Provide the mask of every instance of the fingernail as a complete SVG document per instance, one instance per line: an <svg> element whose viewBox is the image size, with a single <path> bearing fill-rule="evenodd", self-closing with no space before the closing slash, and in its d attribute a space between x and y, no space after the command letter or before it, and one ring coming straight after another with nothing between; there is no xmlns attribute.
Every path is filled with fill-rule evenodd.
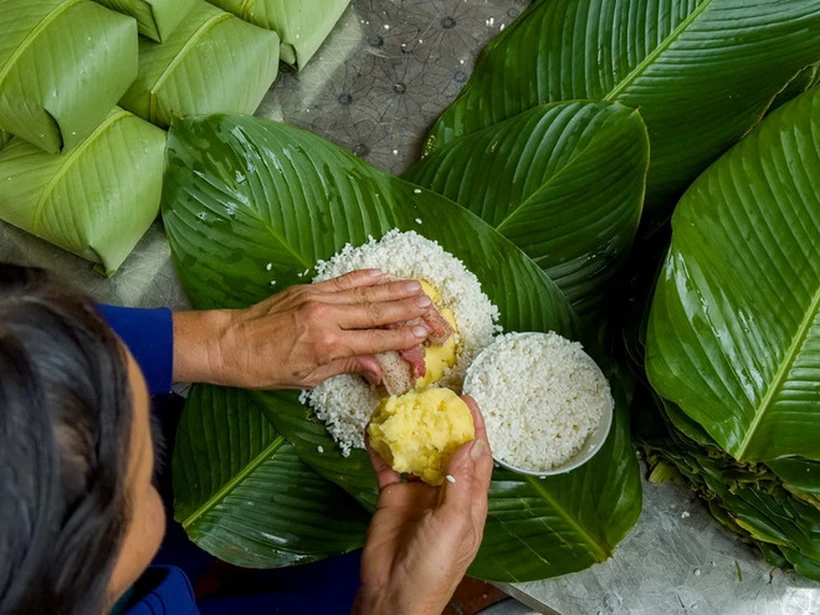
<svg viewBox="0 0 820 615"><path fill-rule="evenodd" d="M475 441L470 451L470 456L473 461L478 461L485 453L487 449L487 443L483 440L480 439Z"/></svg>
<svg viewBox="0 0 820 615"><path fill-rule="evenodd" d="M416 303L418 307L425 308L430 307L432 300L425 294L421 294L416 299Z"/></svg>
<svg viewBox="0 0 820 615"><path fill-rule="evenodd" d="M377 269L369 269L365 271L366 276L374 279L382 277L383 274L381 270Z"/></svg>
<svg viewBox="0 0 820 615"><path fill-rule="evenodd" d="M427 338L429 334L429 330L425 327L420 325L413 328L413 333L416 337L421 338Z"/></svg>
<svg viewBox="0 0 820 615"><path fill-rule="evenodd" d="M413 293L421 291L421 284L417 281L408 281L403 283L402 290L409 293Z"/></svg>

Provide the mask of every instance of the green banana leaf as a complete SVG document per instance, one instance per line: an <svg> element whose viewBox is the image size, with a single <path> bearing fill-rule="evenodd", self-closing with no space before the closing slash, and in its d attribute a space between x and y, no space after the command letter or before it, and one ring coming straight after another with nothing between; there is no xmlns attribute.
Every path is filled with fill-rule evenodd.
<svg viewBox="0 0 820 615"><path fill-rule="evenodd" d="M572 102L541 105L490 127L451 141L428 155L406 173L403 178L441 194L471 210L523 250L548 273L583 317L600 311L607 290L624 261L633 240L641 215L649 156L649 137L638 112L620 105L590 102Z"/></svg>
<svg viewBox="0 0 820 615"><path fill-rule="evenodd" d="M688 191L672 217L673 242L654 297L648 331L646 369L652 385L664 397L676 403L726 451L739 460L765 461L793 455L820 461L820 335L820 194L816 188L820 170L820 87L813 89L771 114L758 129L715 164Z"/></svg>
<svg viewBox="0 0 820 615"><path fill-rule="evenodd" d="M13 137L11 134L6 132L1 129L0 130L0 149L1 149L9 142L10 142Z"/></svg>
<svg viewBox="0 0 820 615"><path fill-rule="evenodd" d="M255 27L201 0L197 0L194 7L177 29L161 44L145 39L139 41L139 74L119 104L137 115L163 128L168 127L174 117L222 112L253 114L278 74L279 39L276 33Z"/></svg>
<svg viewBox="0 0 820 615"><path fill-rule="evenodd" d="M188 397L179 427L172 468L176 488L175 517L196 544L226 562L240 566L272 568L299 564L347 552L362 546L369 516L344 491L316 474L300 460L294 448L273 427L246 391L196 385Z"/></svg>
<svg viewBox="0 0 820 615"><path fill-rule="evenodd" d="M194 6L196 0L95 0L101 4L111 9L130 16L137 20L139 33L156 42L164 42L173 32Z"/></svg>
<svg viewBox="0 0 820 615"><path fill-rule="evenodd" d="M121 109L114 109L85 141L63 155L49 154L19 139L14 139L0 151L0 219L84 258L99 264L106 274L114 274L159 213L166 133Z"/></svg>
<svg viewBox="0 0 820 615"><path fill-rule="evenodd" d="M276 31L281 39L281 60L287 64L301 70L316 52L327 37L349 4L351 0L321 0L321 2L307 2L303 0L211 0L211 3L255 25Z"/></svg>
<svg viewBox="0 0 820 615"><path fill-rule="evenodd" d="M489 297L498 305L506 330L556 330L576 339L584 336L564 295L529 258L475 215L443 197L384 174L320 138L300 130L261 119L233 116L215 116L177 121L171 130L162 214L182 283L196 307L242 307L267 297L271 292L303 281L298 275L350 242L359 243L392 229L417 230L460 258L477 275ZM491 520L473 573L495 580L521 580L543 578L576 570L606 558L636 521L641 501L637 463L629 443L623 395L619 395L618 421L605 447L589 464L566 477L540 480L505 472L495 475L491 500ZM274 426L295 448L301 459L318 473L343 487L367 507L374 503L375 483L368 461L361 450L344 459L323 426L298 401L296 392L255 393Z"/></svg>
<svg viewBox="0 0 820 615"><path fill-rule="evenodd" d="M89 0L3 0L0 10L0 126L7 131L52 154L72 149L92 132L105 118L137 75L137 29L133 20L108 10Z"/></svg>
<svg viewBox="0 0 820 615"><path fill-rule="evenodd" d="M439 148L461 135L480 130L544 102L583 99L611 101L639 109L651 137L652 151L647 191L647 207L652 216L659 216L709 164L758 122L776 95L797 72L820 59L820 4L815 0L615 0L536 0L515 22L488 45L460 97L440 116L431 133L427 149Z"/></svg>

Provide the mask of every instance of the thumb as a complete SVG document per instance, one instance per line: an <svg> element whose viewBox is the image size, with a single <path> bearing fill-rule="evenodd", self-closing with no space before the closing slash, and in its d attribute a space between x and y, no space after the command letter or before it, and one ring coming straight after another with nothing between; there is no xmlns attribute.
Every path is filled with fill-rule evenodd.
<svg viewBox="0 0 820 615"><path fill-rule="evenodd" d="M476 467L474 454L484 445L482 441L472 440L459 447L452 457L448 465L447 474L449 478L443 484L443 499L441 507L443 513L461 516L470 514L472 503L472 485Z"/></svg>

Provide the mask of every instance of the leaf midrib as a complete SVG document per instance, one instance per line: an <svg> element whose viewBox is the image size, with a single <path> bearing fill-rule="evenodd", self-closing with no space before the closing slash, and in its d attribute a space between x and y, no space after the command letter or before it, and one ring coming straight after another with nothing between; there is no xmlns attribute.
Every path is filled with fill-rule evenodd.
<svg viewBox="0 0 820 615"><path fill-rule="evenodd" d="M35 235L40 236L40 225L45 205L54 189L70 170L81 155L94 144L98 137L114 124L120 120L133 115L129 112L122 110L108 116L92 133L86 140L66 154L62 163L57 171L49 181L35 206L32 216L32 229Z"/></svg>
<svg viewBox="0 0 820 615"><path fill-rule="evenodd" d="M712 4L713 0L704 0L702 4L699 6L688 16L666 37L660 45L655 49L642 61L619 83L607 94L603 98L604 101L611 102L615 102L618 96L628 87L634 83L641 74L654 64L657 59L693 24L708 7Z"/></svg>
<svg viewBox="0 0 820 615"><path fill-rule="evenodd" d="M41 20L24 38L12 54L10 55L4 70L0 71L0 90L3 86L3 83L13 69L19 59L45 29L59 17L69 9L83 1L84 0L69 0L54 8L46 15Z"/></svg>
<svg viewBox="0 0 820 615"><path fill-rule="evenodd" d="M181 522L183 528L187 530L191 526L202 516L208 512L237 487L253 472L260 466L271 458L271 457L281 446L287 442L283 436L279 435L258 455L238 473L233 476L231 480L226 483L212 496L203 504L197 508L194 512Z"/></svg>
<svg viewBox="0 0 820 615"><path fill-rule="evenodd" d="M584 538L589 546L593 547L592 551L596 558L596 561L602 562L606 560L610 555L592 536L589 532L578 523L567 511L563 509L542 485L539 479L532 477L527 477L526 480L533 488L537 492L545 499L560 516Z"/></svg>
<svg viewBox="0 0 820 615"><path fill-rule="evenodd" d="M820 307L820 286L818 286L803 320L770 386L760 404L754 418L750 424L745 437L738 450L737 458L742 460L756 435L761 422L771 407L773 399L790 373L796 359L805 342Z"/></svg>
<svg viewBox="0 0 820 615"><path fill-rule="evenodd" d="M168 65L159 76L153 85L149 89L149 117L151 122L156 123L157 119L155 115L156 99L157 93L179 65L207 32L218 23L233 17L230 13L224 12L220 12L207 19L190 37Z"/></svg>
<svg viewBox="0 0 820 615"><path fill-rule="evenodd" d="M250 11L253 7L255 3L255 0L244 0L244 1L239 11L241 15L243 20L250 21L249 17Z"/></svg>

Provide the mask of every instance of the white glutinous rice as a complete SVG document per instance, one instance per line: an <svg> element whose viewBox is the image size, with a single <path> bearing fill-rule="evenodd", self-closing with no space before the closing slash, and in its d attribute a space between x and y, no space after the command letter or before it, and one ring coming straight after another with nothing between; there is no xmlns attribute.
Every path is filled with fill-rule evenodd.
<svg viewBox="0 0 820 615"><path fill-rule="evenodd" d="M582 345L551 333L512 333L500 336L472 366L463 392L472 396L482 411L493 455L514 467L533 472L548 471L563 464L574 456L599 424L612 404L609 384L595 363L583 350Z"/></svg>
<svg viewBox="0 0 820 615"><path fill-rule="evenodd" d="M365 244L354 248L349 244L329 260L317 263L314 283L327 280L360 269L377 268L388 274L408 279L423 279L436 288L441 296L441 306L451 309L455 316L458 331L456 335L458 360L438 384L460 391L467 368L481 351L493 341L493 336L500 331L498 310L482 290L478 279L459 259L447 252L436 242L426 238L413 231L403 232L394 229L378 240L372 238ZM364 433L368 420L380 401L379 395L360 376L342 375L330 379L303 394L301 400L312 407L317 417L326 424L330 433L346 456L352 448L364 448Z"/></svg>

